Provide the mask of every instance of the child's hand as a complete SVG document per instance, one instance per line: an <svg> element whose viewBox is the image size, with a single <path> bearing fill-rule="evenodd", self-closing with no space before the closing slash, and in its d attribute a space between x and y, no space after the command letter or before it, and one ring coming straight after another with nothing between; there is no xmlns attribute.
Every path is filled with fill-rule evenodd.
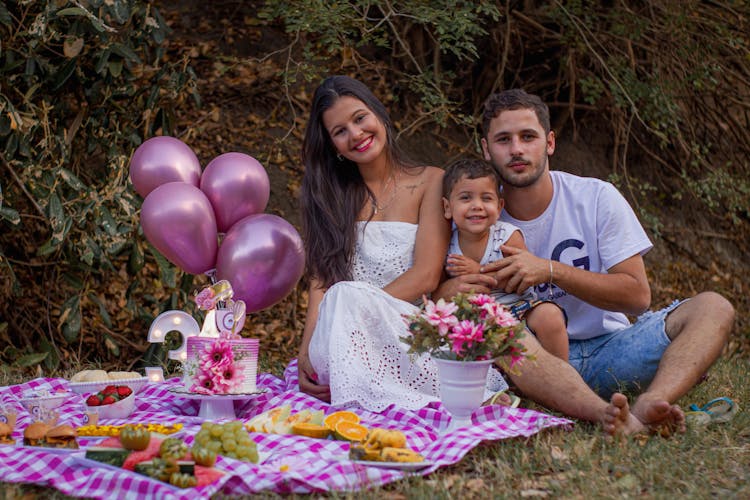
<svg viewBox="0 0 750 500"><path fill-rule="evenodd" d="M455 277L470 274L479 274L480 265L474 260L463 255L455 254L451 254L447 257L446 264L446 271L450 277Z"/></svg>

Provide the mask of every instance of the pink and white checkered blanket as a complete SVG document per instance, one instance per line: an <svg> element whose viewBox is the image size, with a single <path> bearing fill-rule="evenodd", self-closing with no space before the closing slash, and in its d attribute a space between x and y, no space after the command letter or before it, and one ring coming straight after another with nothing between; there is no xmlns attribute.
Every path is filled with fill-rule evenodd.
<svg viewBox="0 0 750 500"><path fill-rule="evenodd" d="M33 420L16 398L30 389L68 390L68 383L65 379L39 378L20 385L0 388L0 400L3 405L18 410L18 420L14 437L19 441L17 446L0 446L0 481L32 483L57 489L69 495L96 498L137 498L184 499L207 498L216 493L243 495L269 490L279 493L313 493L329 491L353 491L385 484L411 474L427 475L439 467L456 463L482 441L532 435L547 427L572 425L569 420L526 409L513 409L496 406L482 407L473 414L474 427L441 434L450 421L449 415L437 402L414 412L392 407L380 413L357 410L364 425L400 429L407 435L408 445L434 464L415 473L365 466L346 460L349 444L341 441L312 439L300 436L252 433L262 459L261 464L251 464L219 456L216 467L227 472L222 478L208 486L183 490L129 471L81 466L72 453L54 453L22 446L22 430ZM136 410L126 420L109 420L99 423L117 425L130 422L184 423L182 436L189 445L203 420L197 416L201 402L182 398L167 389L180 385L178 378L163 383L146 385L136 396ZM283 380L268 374L259 375L258 387L267 391L250 400L236 402L235 413L243 421L276 406L289 404L294 412L304 409L324 410L328 414L335 409L297 390L296 359L287 367ZM83 423L84 397L72 394L59 409L59 422L79 426ZM81 437L78 442L84 447L96 443L95 439Z"/></svg>

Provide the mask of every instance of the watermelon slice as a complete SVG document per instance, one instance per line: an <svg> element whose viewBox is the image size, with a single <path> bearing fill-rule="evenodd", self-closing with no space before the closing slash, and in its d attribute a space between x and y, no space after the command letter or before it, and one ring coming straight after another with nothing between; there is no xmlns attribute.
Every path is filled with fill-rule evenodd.
<svg viewBox="0 0 750 500"><path fill-rule="evenodd" d="M224 475L224 472L212 467L206 467L198 465L195 465L195 469L194 471L197 482L197 487L208 485L212 483L217 480Z"/></svg>
<svg viewBox="0 0 750 500"><path fill-rule="evenodd" d="M147 448L141 451L133 451L123 463L122 468L133 471L135 467L135 465L141 462L147 461L159 456L160 448L162 440L160 439L152 438Z"/></svg>

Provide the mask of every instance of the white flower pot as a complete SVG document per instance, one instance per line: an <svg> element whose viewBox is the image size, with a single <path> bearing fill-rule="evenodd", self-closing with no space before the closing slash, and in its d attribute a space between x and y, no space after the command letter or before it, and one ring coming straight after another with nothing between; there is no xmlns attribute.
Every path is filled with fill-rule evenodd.
<svg viewBox="0 0 750 500"><path fill-rule="evenodd" d="M440 394L443 405L451 415L451 422L446 432L472 425L471 417L474 410L480 407L483 401L487 379L488 370L495 360L471 361L456 361L437 358L433 358L438 368L438 376L440 384Z"/></svg>

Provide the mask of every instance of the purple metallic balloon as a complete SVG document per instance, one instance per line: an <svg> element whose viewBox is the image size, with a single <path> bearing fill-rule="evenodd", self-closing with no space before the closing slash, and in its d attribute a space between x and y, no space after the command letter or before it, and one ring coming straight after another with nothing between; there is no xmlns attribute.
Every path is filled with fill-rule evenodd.
<svg viewBox="0 0 750 500"><path fill-rule="evenodd" d="M170 182L157 187L144 200L141 210L141 226L148 241L168 260L190 274L201 274L214 268L217 256L218 244L216 221L210 202L201 190L194 185L182 182Z"/></svg>
<svg viewBox="0 0 750 500"><path fill-rule="evenodd" d="M148 139L139 146L133 154L130 164L130 177L136 191L144 198L157 187L165 183L179 181L199 186L201 171L200 163L194 152L184 143L178 139L168 136L159 136Z"/></svg>
<svg viewBox="0 0 750 500"><path fill-rule="evenodd" d="M241 153L232 152L220 155L210 162L203 173L200 182L200 188L210 200L214 210L219 231L223 233L228 231L234 223L249 215L262 213L265 209L270 196L270 181L264 168L254 157Z"/></svg>
<svg viewBox="0 0 750 500"><path fill-rule="evenodd" d="M271 214L255 214L244 218L233 225L226 235L220 246L216 262L217 278L228 280L232 285L234 292L234 299L245 301L248 313L259 311L278 302L291 292L304 272L304 249L300 235L292 225L282 218Z"/></svg>

